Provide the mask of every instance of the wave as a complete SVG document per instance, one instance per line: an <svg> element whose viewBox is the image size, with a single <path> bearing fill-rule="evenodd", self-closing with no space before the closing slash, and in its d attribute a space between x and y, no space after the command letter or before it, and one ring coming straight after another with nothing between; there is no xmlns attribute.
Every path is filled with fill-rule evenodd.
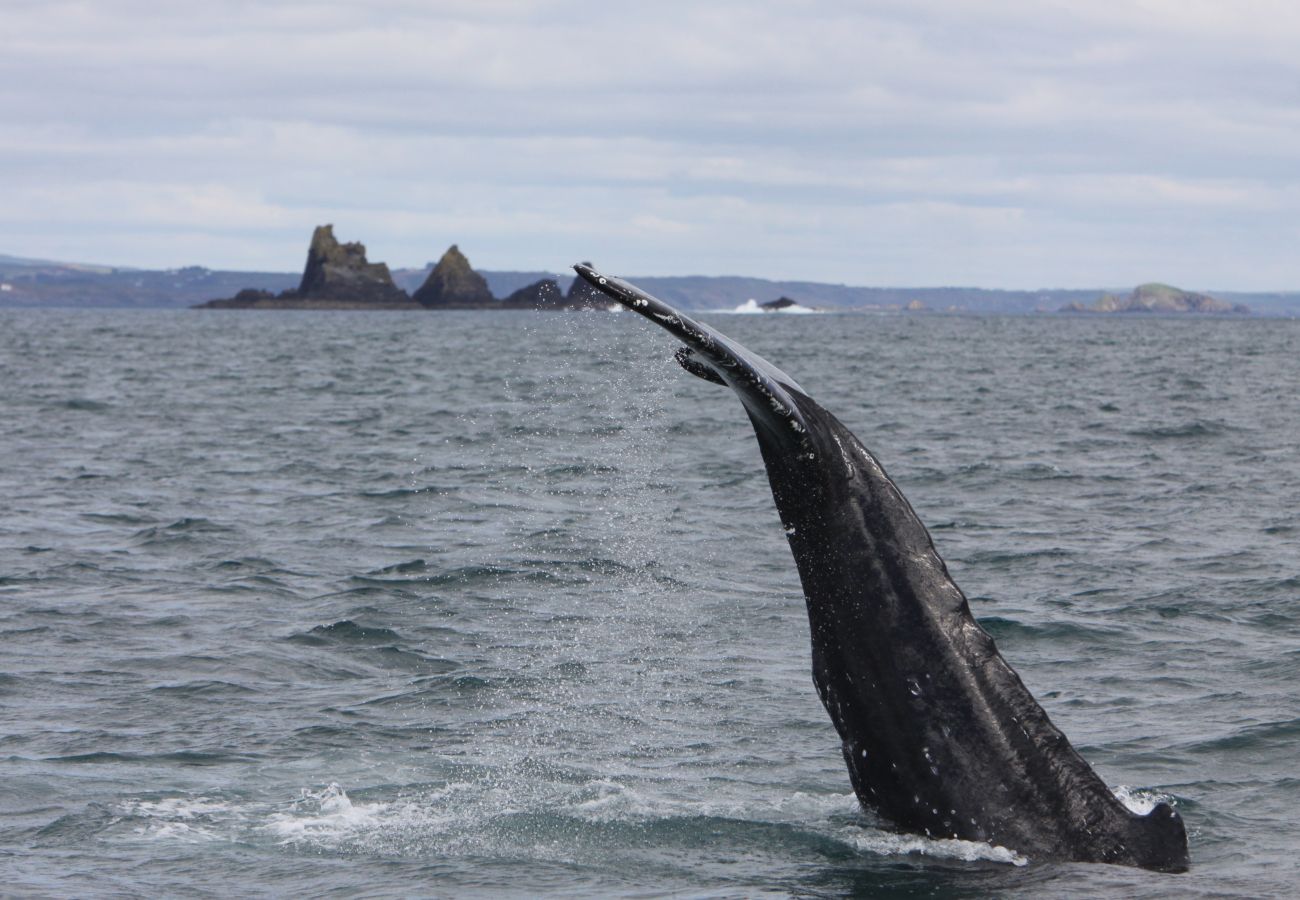
<svg viewBox="0 0 1300 900"><path fill-rule="evenodd" d="M226 752L212 752L193 750L156 753L138 753L101 751L45 757L48 762L79 764L119 764L126 763L156 765L160 763L173 763L190 766L208 766L229 763L248 763L257 761L259 757L254 754Z"/></svg>
<svg viewBox="0 0 1300 900"><path fill-rule="evenodd" d="M428 571L428 566L423 559L418 558L383 567L368 573L372 575L381 574L418 574Z"/></svg>
<svg viewBox="0 0 1300 900"><path fill-rule="evenodd" d="M1291 746L1300 736L1300 718L1251 724L1226 735L1193 743L1184 748L1199 754L1216 753L1228 750L1250 750L1280 745Z"/></svg>
<svg viewBox="0 0 1300 900"><path fill-rule="evenodd" d="M358 661L373 669L404 672L414 676L437 676L458 670L462 666L454 660L429 655L410 646L403 646L403 637L389 628L362 626L351 620L343 620L329 625L317 626L307 632L296 633L283 639L288 643L346 653L350 659ZM379 703L392 698L380 697L364 702ZM347 677L355 677L355 673L349 672ZM422 694L421 690L407 693Z"/></svg>
<svg viewBox="0 0 1300 900"><path fill-rule="evenodd" d="M260 693L259 689L236 683L218 680L203 680L178 684L162 685L150 689L151 694L170 695L185 698L211 697L221 699L244 695L254 695Z"/></svg>
<svg viewBox="0 0 1300 900"><path fill-rule="evenodd" d="M292 642L314 646L322 646L330 644L371 645L380 644L388 644L402 640L398 633L388 628L363 626L351 620L343 620L327 625L316 626L308 632L291 635L287 640Z"/></svg>
<svg viewBox="0 0 1300 900"><path fill-rule="evenodd" d="M1160 440L1214 437L1224 434L1233 429L1224 422L1197 419L1177 424L1134 429L1127 432L1129 436Z"/></svg>
<svg viewBox="0 0 1300 900"><path fill-rule="evenodd" d="M71 411L94 412L107 412L114 407L109 403L86 398L77 397L67 399L58 403L55 407Z"/></svg>

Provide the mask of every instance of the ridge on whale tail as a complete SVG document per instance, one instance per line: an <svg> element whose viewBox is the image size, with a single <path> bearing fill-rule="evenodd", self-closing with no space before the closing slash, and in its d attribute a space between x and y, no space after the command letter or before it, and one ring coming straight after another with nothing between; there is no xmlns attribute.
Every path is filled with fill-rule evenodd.
<svg viewBox="0 0 1300 900"><path fill-rule="evenodd" d="M793 378L745 347L624 281L579 264L574 270L593 286L682 340L676 359L691 374L734 389L755 428L776 503L801 577L810 623L814 684L838 732L853 788L862 805L875 809L906 831L1001 845L1036 859L1115 863L1171 872L1185 872L1189 864L1185 826L1167 802L1140 816L1123 805L1056 728L971 614L965 596L952 580L924 525L873 455L843 424L809 397Z"/></svg>

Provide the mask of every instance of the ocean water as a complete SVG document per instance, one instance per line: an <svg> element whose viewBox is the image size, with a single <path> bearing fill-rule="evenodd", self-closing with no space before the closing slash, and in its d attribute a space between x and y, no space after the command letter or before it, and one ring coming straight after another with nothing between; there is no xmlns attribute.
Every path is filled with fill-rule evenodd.
<svg viewBox="0 0 1300 900"><path fill-rule="evenodd" d="M1190 828L1192 868L1186 876L1025 859L1002 848L896 834L854 802L833 730L810 682L807 625L798 581L747 421L733 396L676 368L671 338L632 315L0 311L0 894L7 896L564 896L1185 897L1290 895L1300 878L1300 524L1300 324L1291 321L887 316L721 317L710 321L784 368L873 448L927 523L975 613L1052 717L1105 780L1135 804L1173 798Z"/></svg>

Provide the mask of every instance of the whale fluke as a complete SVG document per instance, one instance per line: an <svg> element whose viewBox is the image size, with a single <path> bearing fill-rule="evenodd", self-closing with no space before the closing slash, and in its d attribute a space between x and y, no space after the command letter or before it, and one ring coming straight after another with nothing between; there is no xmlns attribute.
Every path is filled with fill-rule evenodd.
<svg viewBox="0 0 1300 900"><path fill-rule="evenodd" d="M1189 866L1185 824L1167 802L1143 816L1130 811L1109 789L1050 720L974 618L917 514L874 456L843 424L808 396L789 375L741 345L627 282L578 264L578 276L619 303L660 326L684 343L676 358L689 373L734 389L754 425L777 507L800 574L810 622L814 683L840 737L851 783L859 800L906 830L935 837L989 842L1040 860L1105 862L1179 873Z"/></svg>

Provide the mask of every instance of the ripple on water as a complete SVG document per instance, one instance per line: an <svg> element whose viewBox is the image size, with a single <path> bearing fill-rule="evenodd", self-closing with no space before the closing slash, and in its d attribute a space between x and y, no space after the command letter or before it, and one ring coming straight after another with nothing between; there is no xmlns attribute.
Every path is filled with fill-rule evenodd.
<svg viewBox="0 0 1300 900"><path fill-rule="evenodd" d="M5 883L13 894L184 893L401 896L426 883L457 896L495 896L504 885L532 895L1099 896L1289 896L1300 874L1293 819L1300 654L1293 646L1300 594L1294 570L1300 422L1289 386L1300 382L1295 323L968 317L839 316L735 319L725 328L807 384L893 471L996 639L1016 647L1016 668L1086 756L1138 797L1174 796L1193 834L1193 872L1173 880L1106 867L1020 865L996 848L899 836L856 808L832 728L808 680L808 630L797 578L748 423L733 396L678 372L668 344L632 317L445 314L217 315L32 311L0 315L5 451L0 457L0 625L4 640L0 719L7 785L40 785L20 797L0 791L0 812L13 830Z"/></svg>

